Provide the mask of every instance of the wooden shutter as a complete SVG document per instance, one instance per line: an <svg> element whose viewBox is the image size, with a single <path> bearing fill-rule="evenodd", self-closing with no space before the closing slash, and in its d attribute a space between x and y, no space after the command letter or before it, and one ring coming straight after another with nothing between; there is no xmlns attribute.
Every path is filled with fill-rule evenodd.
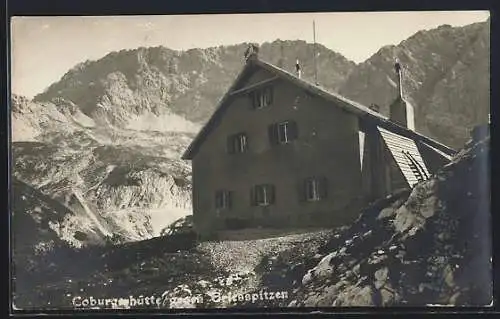
<svg viewBox="0 0 500 319"><path fill-rule="evenodd" d="M229 154L233 154L235 153L234 136L229 136L227 139L227 151Z"/></svg>
<svg viewBox="0 0 500 319"><path fill-rule="evenodd" d="M267 190L269 194L268 193L269 198L268 200L269 204L274 204L275 202L275 186L270 184L268 185L267 186Z"/></svg>
<svg viewBox="0 0 500 319"><path fill-rule="evenodd" d="M272 86L270 86L266 88L267 104L267 105L271 105L273 102L273 91L274 91Z"/></svg>
<svg viewBox="0 0 500 319"><path fill-rule="evenodd" d="M215 208L219 208L220 206L220 198L219 200L220 193L221 192L217 191L215 193Z"/></svg>
<svg viewBox="0 0 500 319"><path fill-rule="evenodd" d="M232 206L232 193L231 191L227 191L227 207L230 209Z"/></svg>
<svg viewBox="0 0 500 319"><path fill-rule="evenodd" d="M319 193L320 199L324 199L327 198L328 194L328 179L325 177L321 177L318 179L319 187Z"/></svg>
<svg viewBox="0 0 500 319"><path fill-rule="evenodd" d="M271 145L274 145L278 144L278 135L277 124L272 124L268 126L268 132L269 138Z"/></svg>
<svg viewBox="0 0 500 319"><path fill-rule="evenodd" d="M255 188L256 187L251 187L250 190L250 206L254 206L256 205Z"/></svg>
<svg viewBox="0 0 500 319"><path fill-rule="evenodd" d="M251 109L255 109L257 104L256 103L256 95L254 90L252 93L251 91L248 95L250 102L250 107Z"/></svg>
<svg viewBox="0 0 500 319"><path fill-rule="evenodd" d="M290 121L288 122L289 134L289 140L293 140L298 138L298 127L296 122L294 121Z"/></svg>
<svg viewBox="0 0 500 319"><path fill-rule="evenodd" d="M299 201L300 202L304 202L307 200L306 191L306 187L307 179L300 179L297 183L297 193Z"/></svg>

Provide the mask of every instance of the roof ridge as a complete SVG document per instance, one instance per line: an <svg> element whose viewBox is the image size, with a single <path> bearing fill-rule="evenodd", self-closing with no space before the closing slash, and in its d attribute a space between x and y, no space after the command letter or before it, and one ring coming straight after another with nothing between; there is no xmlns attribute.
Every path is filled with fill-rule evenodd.
<svg viewBox="0 0 500 319"><path fill-rule="evenodd" d="M325 94L329 95L343 103L350 105L349 111L355 111L351 108L356 108L358 112L364 113L364 115L368 115L384 124L391 126L406 134L411 135L428 143L434 144L435 147L442 148L451 153L455 153L457 151L450 147L418 132L404 127L392 121L387 117L379 113L360 103L345 97L338 93L329 90L321 86L298 77L292 73L276 66L257 57L253 62L272 69L276 71L281 72L292 78L298 82L308 86L312 89L320 90ZM391 129L391 127L386 127L387 129Z"/></svg>
<svg viewBox="0 0 500 319"><path fill-rule="evenodd" d="M269 71L285 77L297 85L313 93L338 105L346 111L371 120L375 120L377 125L381 125L386 129L396 134L419 140L439 149L443 152L453 154L457 151L433 139L415 131L404 127L392 121L382 114L372 110L368 107L362 104L349 99L335 92L333 92L319 85L300 78L286 70L261 59L257 55L254 58L247 60L243 68L235 79L232 84L220 100L212 115L186 150L182 156L183 159L191 159L191 155L202 141L203 137L207 134L212 124L217 120L217 116L225 109L223 107L230 96L232 91L253 66L259 66Z"/></svg>

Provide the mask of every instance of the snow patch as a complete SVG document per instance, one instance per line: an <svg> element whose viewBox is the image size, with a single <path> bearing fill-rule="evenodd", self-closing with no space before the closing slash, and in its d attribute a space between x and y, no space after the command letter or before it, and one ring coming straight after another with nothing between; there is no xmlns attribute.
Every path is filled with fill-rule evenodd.
<svg viewBox="0 0 500 319"><path fill-rule="evenodd" d="M198 132L200 126L187 120L181 116L174 114L166 114L158 116L148 113L149 114L140 115L133 118L127 123L126 128L131 130L144 131L177 132Z"/></svg>
<svg viewBox="0 0 500 319"><path fill-rule="evenodd" d="M160 236L161 231L180 218L184 217L191 214L191 209L182 207L167 206L165 207L157 208L148 210L151 219L151 223L153 230L154 236Z"/></svg>

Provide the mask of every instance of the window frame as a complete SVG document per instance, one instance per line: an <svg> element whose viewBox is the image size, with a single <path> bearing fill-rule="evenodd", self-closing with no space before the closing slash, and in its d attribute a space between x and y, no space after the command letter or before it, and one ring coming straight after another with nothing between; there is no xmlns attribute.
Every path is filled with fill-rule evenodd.
<svg viewBox="0 0 500 319"><path fill-rule="evenodd" d="M321 200L320 187L320 182L318 178L307 178L305 181L305 199L310 202L318 201Z"/></svg>
<svg viewBox="0 0 500 319"><path fill-rule="evenodd" d="M268 126L268 132L269 138L271 145L281 145L290 144L299 138L298 125L296 121L292 120L287 120L283 121L277 122Z"/></svg>
<svg viewBox="0 0 500 319"><path fill-rule="evenodd" d="M287 144L291 142L291 141L288 136L289 133L289 129L290 121L282 121L284 122L277 123L277 133L278 143L281 144ZM282 134L284 138L284 140L282 140L282 139Z"/></svg>
<svg viewBox="0 0 500 319"><path fill-rule="evenodd" d="M316 202L321 201L327 199L328 195L328 179L324 176L313 176L311 177L305 178L302 182L301 194L300 195L302 201L311 202Z"/></svg>
<svg viewBox="0 0 500 319"><path fill-rule="evenodd" d="M260 88L256 89L251 93L252 101L252 107L255 109L262 109L269 106L273 104L273 89L275 89L271 86L267 86Z"/></svg>
<svg viewBox="0 0 500 319"><path fill-rule="evenodd" d="M227 141L227 153L230 154L237 154L246 153L248 150L248 137L246 133L245 132L242 132L234 134L228 136Z"/></svg>
<svg viewBox="0 0 500 319"><path fill-rule="evenodd" d="M218 210L227 210L231 209L231 200L232 192L228 190L224 189L220 189L215 192L215 208ZM221 204L223 205L218 205Z"/></svg>
<svg viewBox="0 0 500 319"><path fill-rule="evenodd" d="M272 184L257 184L259 185L255 185L252 189L253 196L252 201L252 205L255 206L259 206L264 207L269 206L274 204L275 200L275 186ZM261 202L260 199L265 199Z"/></svg>

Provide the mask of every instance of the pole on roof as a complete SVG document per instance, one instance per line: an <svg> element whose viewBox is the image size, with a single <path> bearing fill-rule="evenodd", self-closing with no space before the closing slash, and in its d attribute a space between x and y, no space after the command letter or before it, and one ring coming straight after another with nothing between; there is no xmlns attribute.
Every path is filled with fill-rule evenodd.
<svg viewBox="0 0 500 319"><path fill-rule="evenodd" d="M317 73L316 56L316 37L315 26L315 22L313 19L313 54L314 54L313 58L314 68L314 72L315 84L318 85Z"/></svg>

